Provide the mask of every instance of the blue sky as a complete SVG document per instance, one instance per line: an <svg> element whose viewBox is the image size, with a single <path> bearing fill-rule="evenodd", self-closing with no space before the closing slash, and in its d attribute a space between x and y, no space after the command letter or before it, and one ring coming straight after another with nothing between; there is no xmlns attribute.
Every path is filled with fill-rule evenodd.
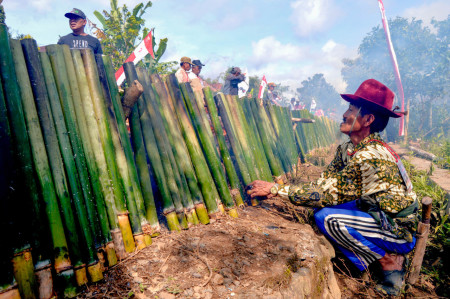
<svg viewBox="0 0 450 299"><path fill-rule="evenodd" d="M364 37L374 27L382 23L377 0L193 0L155 0L144 16L147 28L155 27L155 35L157 39L167 37L169 40L168 47L162 61L178 60L182 56L188 56L194 59L199 59L205 64L202 73L205 77L215 78L229 66L239 66L248 69L249 75L266 76L267 80L288 85L294 90L301 85L301 81L318 73L323 73L326 79L340 92L344 92L346 87L340 75L343 58L354 58L357 54L357 48ZM109 0L3 0L7 25L15 32L32 35L40 45L56 43L59 37L70 32L64 13L75 7L84 11L89 19L98 23L93 13L94 10L109 10ZM383 0L388 18L399 16L424 20L427 25L433 17L438 20L445 19L450 12L450 0ZM119 0L119 5L127 4L130 8L143 1L131 0L127 1Z"/></svg>

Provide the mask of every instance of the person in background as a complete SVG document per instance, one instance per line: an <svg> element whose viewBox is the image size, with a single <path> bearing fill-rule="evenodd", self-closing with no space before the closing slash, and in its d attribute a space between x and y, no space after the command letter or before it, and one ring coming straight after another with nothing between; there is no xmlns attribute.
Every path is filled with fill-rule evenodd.
<svg viewBox="0 0 450 299"><path fill-rule="evenodd" d="M393 110L394 93L388 88L377 80L370 79L363 82L354 94L341 94L342 98L349 102L349 108L343 115L343 120L340 127L341 132L349 136L350 140L338 146L335 157L317 181L308 184L287 186L261 181L254 181L249 185L251 197L260 196L270 197L278 195L282 198L289 199L293 204L307 206L316 208L314 217L318 229L361 271L366 270L371 263L379 263L384 277L381 284L377 285L377 290L385 294L398 295L403 285L405 273L406 255L414 248L416 241L415 233L418 221L417 215L418 207L417 197L399 156L382 140L380 134L386 127L390 117L397 118L402 116Z"/></svg>
<svg viewBox="0 0 450 299"><path fill-rule="evenodd" d="M268 89L266 93L264 94L263 99L266 102L273 103L274 97L274 90L276 86L276 84L272 82L271 82L267 84L268 88Z"/></svg>
<svg viewBox="0 0 450 299"><path fill-rule="evenodd" d="M188 57L181 57L180 62L180 67L175 74L176 77L179 83L186 83L190 81L188 73L191 69L191 64L192 66L191 59Z"/></svg>
<svg viewBox="0 0 450 299"><path fill-rule="evenodd" d="M201 71L203 66L205 66L206 65L202 64L200 60L193 60L192 63L192 69L190 73L188 75L191 85L191 86L195 92L195 90L200 90L204 87L206 86L204 81L199 75Z"/></svg>
<svg viewBox="0 0 450 299"><path fill-rule="evenodd" d="M290 109L291 111L296 110L295 103L296 102L295 98L291 98L290 105Z"/></svg>
<svg viewBox="0 0 450 299"><path fill-rule="evenodd" d="M102 48L100 43L98 39L84 32L84 30L87 23L86 16L82 11L74 7L73 10L65 14L65 17L69 19L69 26L73 32L60 38L58 44L62 45L64 44L68 45L72 49L82 49L89 48L93 50L94 54L103 54Z"/></svg>
<svg viewBox="0 0 450 299"><path fill-rule="evenodd" d="M238 67L233 67L230 72L226 77L225 80L225 84L223 90L224 94L237 95L238 95L238 84L241 82L245 81L245 74L241 74L241 69Z"/></svg>

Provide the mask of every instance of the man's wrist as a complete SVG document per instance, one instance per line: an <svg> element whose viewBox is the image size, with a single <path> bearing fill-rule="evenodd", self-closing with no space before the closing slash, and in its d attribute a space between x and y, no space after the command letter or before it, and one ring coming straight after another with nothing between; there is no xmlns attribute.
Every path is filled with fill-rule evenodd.
<svg viewBox="0 0 450 299"><path fill-rule="evenodd" d="M278 193L279 187L280 185L276 183L271 187L270 191L272 195L276 196Z"/></svg>

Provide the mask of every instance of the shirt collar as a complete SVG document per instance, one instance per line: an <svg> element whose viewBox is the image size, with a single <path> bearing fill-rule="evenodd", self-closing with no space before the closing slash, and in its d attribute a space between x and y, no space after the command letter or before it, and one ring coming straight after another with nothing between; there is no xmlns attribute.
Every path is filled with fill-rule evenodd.
<svg viewBox="0 0 450 299"><path fill-rule="evenodd" d="M347 149L347 153L350 155L353 155L358 151L367 146L367 144L368 144L374 140L383 141L379 133L377 131L376 133L372 133L363 139L360 143L355 146L350 142L350 144Z"/></svg>

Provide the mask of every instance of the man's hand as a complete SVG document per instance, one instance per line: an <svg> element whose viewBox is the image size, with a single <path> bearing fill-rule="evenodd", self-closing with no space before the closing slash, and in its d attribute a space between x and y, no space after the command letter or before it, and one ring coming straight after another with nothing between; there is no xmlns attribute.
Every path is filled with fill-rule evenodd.
<svg viewBox="0 0 450 299"><path fill-rule="evenodd" d="M272 196L274 195L270 192L271 188L275 185L275 183L258 180L255 180L247 186L247 194L248 194L253 198L257 196L264 196L268 198L274 197Z"/></svg>

